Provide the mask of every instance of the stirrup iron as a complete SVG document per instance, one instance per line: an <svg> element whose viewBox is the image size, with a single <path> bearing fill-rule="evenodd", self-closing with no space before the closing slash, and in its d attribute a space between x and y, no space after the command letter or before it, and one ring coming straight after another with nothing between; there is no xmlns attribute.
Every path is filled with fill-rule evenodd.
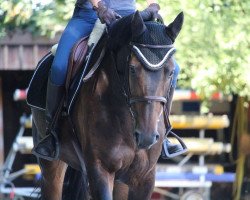
<svg viewBox="0 0 250 200"><path fill-rule="evenodd" d="M187 152L188 151L187 147L181 138L177 135L171 131L171 127L167 132L167 133L165 137L169 135L170 134L178 141L182 148L183 149L172 153L168 151L168 148L166 142L163 142L163 144L161 156L164 158L172 158L183 154Z"/></svg>

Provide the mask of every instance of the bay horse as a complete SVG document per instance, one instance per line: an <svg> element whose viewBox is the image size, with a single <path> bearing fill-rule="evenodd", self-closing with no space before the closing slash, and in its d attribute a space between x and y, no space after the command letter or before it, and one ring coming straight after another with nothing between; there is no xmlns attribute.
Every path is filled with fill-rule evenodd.
<svg viewBox="0 0 250 200"><path fill-rule="evenodd" d="M154 188L156 164L161 152L163 140L165 136L166 126L164 110L174 69L173 55L175 51L173 44L182 27L183 19L183 13L179 14L172 23L167 26L161 23L153 21L144 22L138 11L131 15L120 19L111 26L108 32L108 38L105 54L96 73L86 82L82 86L77 97L70 116L72 123L68 123L68 117L60 117L59 121L60 127L60 160L49 161L38 158L42 174L41 198L45 200L58 200L62 199L73 200L89 199L100 200L145 200L150 199ZM32 107L33 123L33 136L35 145L45 133L45 115L44 111ZM75 131L72 135L72 125Z"/></svg>

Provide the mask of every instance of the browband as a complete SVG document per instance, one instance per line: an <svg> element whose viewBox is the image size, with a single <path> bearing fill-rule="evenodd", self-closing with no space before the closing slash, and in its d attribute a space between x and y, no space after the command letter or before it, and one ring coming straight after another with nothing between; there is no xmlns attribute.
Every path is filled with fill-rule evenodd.
<svg viewBox="0 0 250 200"><path fill-rule="evenodd" d="M145 57L141 51L136 45L132 45L132 47L140 57L145 63L146 65L144 66L150 70L157 70L161 68L161 67L172 54L173 56L173 54L176 50L174 46L172 45L170 46L172 46L167 52L163 58L159 63L155 64L150 63L146 57ZM160 45L163 46L169 46L167 45ZM150 45L153 46L155 45ZM148 46L147 48L149 48ZM154 48L156 48L155 46ZM158 46L157 48L159 48ZM161 46L160 48L162 48Z"/></svg>

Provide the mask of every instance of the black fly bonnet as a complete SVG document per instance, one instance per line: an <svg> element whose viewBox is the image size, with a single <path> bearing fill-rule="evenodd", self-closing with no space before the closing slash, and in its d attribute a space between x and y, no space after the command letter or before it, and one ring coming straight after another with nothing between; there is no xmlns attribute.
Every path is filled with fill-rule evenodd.
<svg viewBox="0 0 250 200"><path fill-rule="evenodd" d="M131 45L131 49L138 59L143 65L145 67L150 70L156 70L161 69L164 63L175 53L175 49L172 40L168 37L166 37L166 26L163 26L165 25L154 22L145 22L146 28L143 34L138 37L135 37L131 40L133 41L129 44ZM154 34L157 33L159 34Z"/></svg>

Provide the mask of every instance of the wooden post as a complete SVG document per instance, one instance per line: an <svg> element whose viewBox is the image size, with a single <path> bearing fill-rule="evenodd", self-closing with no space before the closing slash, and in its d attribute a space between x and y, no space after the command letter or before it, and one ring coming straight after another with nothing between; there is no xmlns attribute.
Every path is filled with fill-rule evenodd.
<svg viewBox="0 0 250 200"><path fill-rule="evenodd" d="M38 51L38 46L36 43L33 47L34 55L34 65L35 63L34 67L38 62L39 60Z"/></svg>
<svg viewBox="0 0 250 200"><path fill-rule="evenodd" d="M23 45L20 45L19 48L19 53L18 51L19 56L18 54L19 65L19 69L23 69L24 67L24 61L23 63L24 55L24 51L23 53L24 49L23 51Z"/></svg>
<svg viewBox="0 0 250 200"><path fill-rule="evenodd" d="M245 154L245 159L244 172L244 176L242 182L243 182L242 185L241 199L243 200L247 200L250 198L250 194L248 190L248 189L250 185L250 149L249 145L250 141L250 106L250 102L248 102L247 123L247 132L244 136L241 141L243 148L240 150L243 151Z"/></svg>
<svg viewBox="0 0 250 200"><path fill-rule="evenodd" d="M2 94L2 80L0 77L0 166L2 166L4 162L4 143L3 128L3 109Z"/></svg>
<svg viewBox="0 0 250 200"><path fill-rule="evenodd" d="M3 55L3 65L4 63L3 68L3 69L7 69L8 63L8 46L6 45L4 45L3 50L4 54Z"/></svg>

